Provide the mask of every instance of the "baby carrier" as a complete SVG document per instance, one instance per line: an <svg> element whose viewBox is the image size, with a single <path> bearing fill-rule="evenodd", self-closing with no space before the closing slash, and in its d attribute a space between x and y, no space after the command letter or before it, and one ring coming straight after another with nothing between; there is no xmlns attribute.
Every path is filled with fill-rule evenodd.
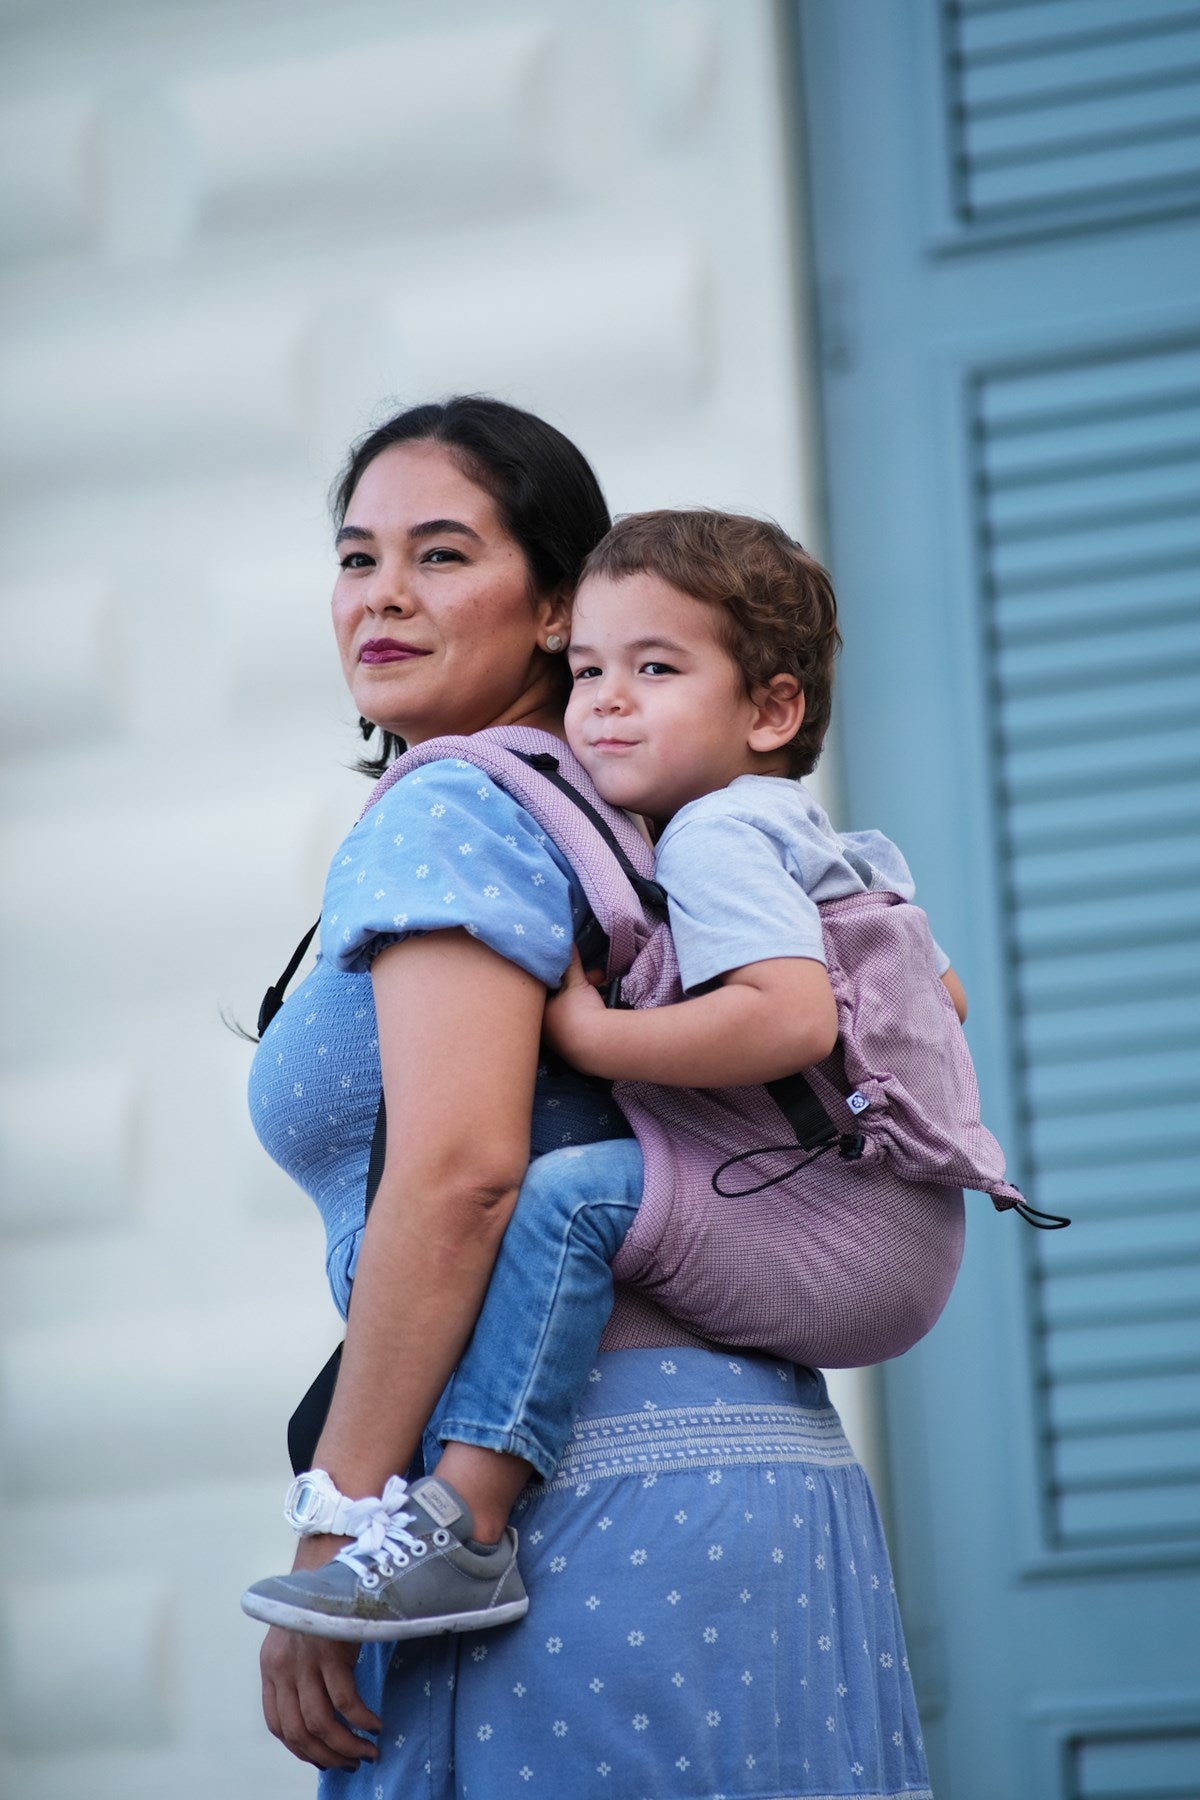
<svg viewBox="0 0 1200 1800"><path fill-rule="evenodd" d="M814 1367L862 1366L901 1354L929 1330L945 1305L962 1256L964 1185L1050 1229L1068 1222L1034 1212L1004 1176L1004 1154L980 1120L977 1084L962 1029L936 969L925 913L894 893L871 891L820 906L828 970L837 1005L840 1036L832 1054L813 1069L761 1086L697 1091L618 1081L613 1093L641 1144L645 1170L643 1202L612 1268L617 1279L639 1286L700 1335L742 1348L762 1348ZM380 779L364 812L399 778L432 760L456 759L485 773L524 807L571 862L608 944L609 1003L641 1009L684 999L662 891L653 880L653 852L628 817L603 803L563 742L531 727L498 727L471 736L434 738L405 753Z"/></svg>

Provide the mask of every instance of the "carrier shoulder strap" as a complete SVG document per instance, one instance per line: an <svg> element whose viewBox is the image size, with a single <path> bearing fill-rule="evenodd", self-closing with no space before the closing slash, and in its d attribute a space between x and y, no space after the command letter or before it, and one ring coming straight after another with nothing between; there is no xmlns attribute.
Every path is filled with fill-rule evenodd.
<svg viewBox="0 0 1200 1800"><path fill-rule="evenodd" d="M554 842L575 869L590 908L610 942L609 974L619 974L629 967L641 947L665 919L666 896L653 877L653 850L627 816L592 794L587 776L566 745L551 734L531 727L493 727L470 736L449 736L425 741L400 757L378 782L367 803L364 813L396 782L430 761L451 760L480 770L521 805Z"/></svg>
<svg viewBox="0 0 1200 1800"><path fill-rule="evenodd" d="M561 772L558 759L549 753L531 753L512 748L511 753L547 779L572 802L609 846L625 877L647 911L664 918L667 913L667 897L665 891L657 881L639 872L631 862L607 820Z"/></svg>

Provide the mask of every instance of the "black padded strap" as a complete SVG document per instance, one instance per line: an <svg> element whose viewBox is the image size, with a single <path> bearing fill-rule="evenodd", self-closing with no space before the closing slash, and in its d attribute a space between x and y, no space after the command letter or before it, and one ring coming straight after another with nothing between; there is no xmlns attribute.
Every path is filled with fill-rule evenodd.
<svg viewBox="0 0 1200 1800"><path fill-rule="evenodd" d="M340 1366L343 1346L339 1343L309 1387L289 1419L286 1433L289 1458L294 1473L298 1475L313 1468L317 1444L327 1417Z"/></svg>
<svg viewBox="0 0 1200 1800"><path fill-rule="evenodd" d="M667 915L667 894L656 881L641 874L632 863L606 820L561 773L557 759L548 753L526 753L505 745L509 752L543 775L571 800L603 838L644 907L653 914L663 917Z"/></svg>
<svg viewBox="0 0 1200 1800"><path fill-rule="evenodd" d="M369 1211L380 1184L384 1168L387 1135L385 1101L381 1087L370 1152L365 1191L364 1218Z"/></svg>
<svg viewBox="0 0 1200 1800"><path fill-rule="evenodd" d="M812 1150L836 1140L839 1135L838 1129L802 1073L797 1072L764 1084L766 1091L783 1113L802 1148Z"/></svg>
<svg viewBox="0 0 1200 1800"><path fill-rule="evenodd" d="M258 1035L262 1036L283 1005L287 987L294 976L310 945L320 923L319 916L300 941L277 982L266 990L260 1006L257 1023Z"/></svg>
<svg viewBox="0 0 1200 1800"><path fill-rule="evenodd" d="M287 1434L289 1456L294 1473L299 1474L313 1467L317 1444L329 1410L340 1366L343 1346L339 1343L308 1389L289 1420ZM386 1151L386 1117L384 1097L381 1091L374 1127L365 1190L365 1214L369 1211L382 1177Z"/></svg>

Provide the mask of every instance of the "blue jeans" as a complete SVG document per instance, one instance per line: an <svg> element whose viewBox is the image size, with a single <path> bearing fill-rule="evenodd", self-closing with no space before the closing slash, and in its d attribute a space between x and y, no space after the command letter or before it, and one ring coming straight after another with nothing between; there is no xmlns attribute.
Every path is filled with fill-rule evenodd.
<svg viewBox="0 0 1200 1800"><path fill-rule="evenodd" d="M610 1266L641 1203L643 1162L636 1139L622 1138L551 1151L530 1164L503 1241L475 1330L430 1427L440 1442L456 1441L512 1453L528 1461L544 1477L550 1477L565 1447L612 1306L613 1286Z"/></svg>

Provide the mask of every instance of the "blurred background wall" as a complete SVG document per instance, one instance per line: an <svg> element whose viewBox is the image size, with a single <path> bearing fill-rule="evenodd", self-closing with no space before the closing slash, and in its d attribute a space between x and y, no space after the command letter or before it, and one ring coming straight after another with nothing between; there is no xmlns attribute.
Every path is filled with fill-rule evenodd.
<svg viewBox="0 0 1200 1800"><path fill-rule="evenodd" d="M323 1286L316 1216L261 1155L245 1115L246 1048L219 1023L222 1006L246 1022L317 906L325 862L365 792L325 615L333 571L325 493L349 439L399 404L463 388L495 392L551 417L595 460L614 509L702 501L771 512L832 560L848 638L826 793L842 820L894 833L969 990L984 1105L1034 1203L1077 1214L1071 1231L1040 1241L973 1198L965 1272L937 1331L882 1378L838 1381L852 1435L886 1488L911 1651L940 1800L1177 1800L1199 1792L1200 1306L1197 777L1200 410L1200 4L1195 0L613 0L0 0L0 387L4 1044L0 1070L4 1551L0 1791L16 1800L301 1797L314 1779L267 1738L257 1716L257 1633L235 1608L242 1585L285 1561L283 1418L339 1330Z"/></svg>
<svg viewBox="0 0 1200 1800"><path fill-rule="evenodd" d="M266 1737L257 1716L257 1631L236 1609L245 1582L285 1563L283 1419L337 1334L314 1209L265 1160L245 1119L247 1048L220 1025L222 1005L252 1025L261 991L316 913L326 860L366 792L326 616L333 571L325 492L350 439L399 403L480 388L537 410L564 428L596 463L614 509L703 501L766 509L807 534L815 512L796 308L797 228L776 15L766 0L612 0L601 6L565 0L101 0L5 0L0 105L4 663L4 1304L6 1554L3 1791L18 1800L309 1794L313 1778Z"/></svg>

